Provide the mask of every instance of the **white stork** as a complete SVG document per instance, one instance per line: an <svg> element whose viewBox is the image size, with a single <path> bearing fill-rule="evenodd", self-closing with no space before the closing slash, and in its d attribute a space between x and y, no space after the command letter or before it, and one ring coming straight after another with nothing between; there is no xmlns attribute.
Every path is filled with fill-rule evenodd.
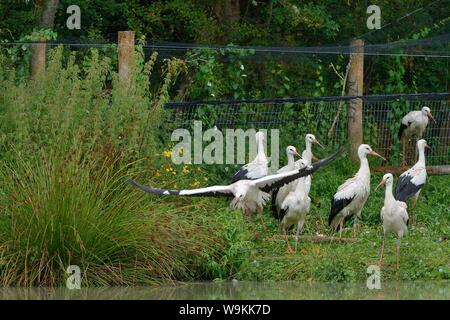
<svg viewBox="0 0 450 320"><path fill-rule="evenodd" d="M432 116L430 108L425 106L420 110L416 111L412 111L407 114L402 118L401 123L398 134L399 139L402 141L403 147L403 155L404 159L403 162L405 163L406 142L412 139L418 139L422 138L424 132L428 124L430 118L436 123L436 119Z"/></svg>
<svg viewBox="0 0 450 320"><path fill-rule="evenodd" d="M294 156L296 156L300 157L300 154L299 154L294 146L289 146L287 147L286 148L286 153L288 161L288 163L283 167L277 170L277 174L291 171L295 169L295 160ZM261 221L262 229L266 232L268 232L268 230L265 226L263 219L263 215L261 215ZM273 191L272 196L274 199L276 195L278 190L279 189L277 189Z"/></svg>
<svg viewBox="0 0 450 320"><path fill-rule="evenodd" d="M395 189L395 199L399 201L406 202L409 198L413 197L413 209L416 206L417 200L422 188L426 182L427 176L425 160L425 148L430 148L425 139L421 139L417 141L417 146L419 157L417 163L411 168L400 175Z"/></svg>
<svg viewBox="0 0 450 320"><path fill-rule="evenodd" d="M399 269L400 243L401 239L408 232L408 223L409 219L407 211L407 207L406 203L395 199L392 192L394 179L392 174L386 173L377 188L381 186L386 186L384 205L381 210L381 219L383 223L383 230L384 232L379 264L381 268L386 237L390 233L394 233L397 237L396 251L397 255L397 269Z"/></svg>
<svg viewBox="0 0 450 320"><path fill-rule="evenodd" d="M288 163L283 167L277 170L277 173L281 173L290 171L296 169L294 156L296 156L301 157L299 153L297 152L296 148L292 146L288 146L286 149L286 153L288 161ZM279 198L278 195L280 190L286 190L287 186L285 186L279 189L274 189L272 193L272 211L274 210L276 201L280 199ZM287 190L286 195L287 195L288 191ZM280 200L280 204L281 206L281 202ZM283 200L285 196L285 195L284 195ZM299 169L301 168L296 168Z"/></svg>
<svg viewBox="0 0 450 320"><path fill-rule="evenodd" d="M313 160L316 161L319 159L313 155L312 150L312 144L315 144L322 148L324 148L324 147L316 138L313 134L307 134L305 137L305 143L306 147L304 151L302 153L302 159L303 159L309 164L311 164ZM313 177L309 176L305 178L306 193L309 194L309 193L311 186L311 182L312 178ZM296 186L296 181L294 181L291 188L294 189ZM298 164L301 165L300 161Z"/></svg>
<svg viewBox="0 0 450 320"><path fill-rule="evenodd" d="M302 159L307 160L308 164L312 163L312 160L318 160L314 155L312 152L312 145L315 144L322 148L324 148L323 146L316 138L313 134L307 134L305 137L305 149L302 153Z"/></svg>
<svg viewBox="0 0 450 320"><path fill-rule="evenodd" d="M284 200L288 194L296 188L296 181L295 181L277 190L276 190L272 196L272 213L275 218L278 218L278 213ZM312 152L312 144L316 144L323 148L323 147L315 137L313 134L307 134L305 137L305 141L306 149L302 153L301 159L296 161L294 167L296 169L300 169L302 165L304 160L309 164L311 164L313 159L317 160L319 159L315 158ZM306 189L306 194L308 194L311 186L311 176L307 176L305 183Z"/></svg>
<svg viewBox="0 0 450 320"><path fill-rule="evenodd" d="M281 205L279 215L281 231L287 243L287 250L290 254L294 252L289 244L286 231L292 226L297 226L295 237L295 252L297 251L298 237L305 221L306 215L309 213L311 201L307 191L306 180L310 176L306 176L295 181L297 182L295 189L289 192ZM301 159L297 161L299 169L306 167L309 163L306 161Z"/></svg>
<svg viewBox="0 0 450 320"><path fill-rule="evenodd" d="M288 163L283 167L277 170L277 173L281 173L291 171L295 169L295 160L294 156L301 157L294 146L288 146L286 149L286 153L288 161Z"/></svg>
<svg viewBox="0 0 450 320"><path fill-rule="evenodd" d="M255 134L255 138L257 146L257 154L254 160L247 164L241 167L231 178L231 183L241 180L250 179L248 180L256 179L267 176L269 172L268 167L268 160L265 154L264 147L265 136L263 132L260 131Z"/></svg>
<svg viewBox="0 0 450 320"><path fill-rule="evenodd" d="M131 185L149 193L162 196L166 195L189 196L200 196L225 197L234 196L231 202L231 206L236 209L242 209L245 215L251 212L261 212L263 207L269 197L269 192L299 178L306 176L314 172L323 166L334 160L344 150L340 149L329 157L319 161L300 169L266 176L258 179L250 180L240 180L229 185L212 186L203 188L187 190L174 190L154 188L142 185L133 180L129 179L126 181Z"/></svg>
<svg viewBox="0 0 450 320"><path fill-rule="evenodd" d="M360 159L360 168L355 176L345 181L338 189L332 199L332 203L328 223L335 231L339 226L339 233L341 238L345 220L354 215L353 232L356 239L356 229L357 223L364 205L366 202L370 193L370 170L367 155L371 155L379 157L385 160L382 156L377 153L367 144L361 144L358 149L358 155Z"/></svg>

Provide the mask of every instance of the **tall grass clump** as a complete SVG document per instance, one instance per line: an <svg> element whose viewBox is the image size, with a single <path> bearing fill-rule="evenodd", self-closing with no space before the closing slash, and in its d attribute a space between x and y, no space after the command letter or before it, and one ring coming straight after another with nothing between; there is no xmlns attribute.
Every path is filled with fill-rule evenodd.
<svg viewBox="0 0 450 320"><path fill-rule="evenodd" d="M82 271L82 285L115 285L146 284L175 279L189 279L195 276L195 267L216 252L223 244L216 236L218 231L210 229L212 220L206 216L197 217L185 216L177 209L169 210L167 204L126 186L125 177L145 174L158 149L154 138L163 113L162 106L167 99L170 87L184 64L177 59L164 61L163 80L156 93L150 91L149 78L157 57L154 53L148 62L144 62L142 51L136 51L136 63L129 79L122 79L116 74L108 75L113 78L112 88L107 88L105 82L108 72L108 58L102 58L93 50L89 70L82 74L73 56L65 57L60 47L50 51L46 71L34 81L17 77L14 69L2 65L3 72L0 76L0 180L0 282L4 285L62 285L67 277L66 270L69 265L78 265Z"/></svg>

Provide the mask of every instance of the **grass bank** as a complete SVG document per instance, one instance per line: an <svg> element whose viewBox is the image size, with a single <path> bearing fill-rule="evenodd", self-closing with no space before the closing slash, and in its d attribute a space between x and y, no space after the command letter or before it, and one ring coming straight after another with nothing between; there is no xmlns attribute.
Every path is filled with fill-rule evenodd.
<svg viewBox="0 0 450 320"><path fill-rule="evenodd" d="M362 214L361 229L355 242L347 243L316 243L300 240L297 254L287 254L285 242L279 237L279 226L276 220L272 218L267 209L265 213L265 222L271 233L266 234L260 230L263 239L254 239L247 227L246 234L247 242L242 241L237 244L245 254L240 256L240 267L232 272L229 277L241 280L266 280L333 281L354 282L367 280L367 266L378 263L382 234L382 225L379 215L384 199L384 190L373 191L376 185L381 179L382 175L372 175L372 192ZM449 192L450 176L431 176L419 199L416 211L416 223L410 226L408 235L403 239L401 246L401 263L400 270L396 271L395 238L391 235L386 245L387 250L381 272L383 280L437 280L450 278L450 247L449 243L450 233L450 203ZM327 222L331 196L339 185L356 168L347 164L347 159L341 159L336 163L314 174L311 195L313 200L310 213L307 217L302 235L326 234L324 235L335 235L328 229ZM211 202L212 212L216 211L233 213L224 207ZM353 237L352 225L348 224L343 234L346 237Z"/></svg>

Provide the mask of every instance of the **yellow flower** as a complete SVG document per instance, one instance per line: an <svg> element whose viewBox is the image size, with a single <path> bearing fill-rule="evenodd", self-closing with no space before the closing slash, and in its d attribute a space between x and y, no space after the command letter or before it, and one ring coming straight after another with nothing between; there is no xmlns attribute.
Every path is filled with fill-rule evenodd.
<svg viewBox="0 0 450 320"><path fill-rule="evenodd" d="M172 155L172 153L169 149L168 151L164 151L163 153L164 157L170 158Z"/></svg>
<svg viewBox="0 0 450 320"><path fill-rule="evenodd" d="M158 170L156 173L157 178L158 177L162 175L161 174Z"/></svg>
<svg viewBox="0 0 450 320"><path fill-rule="evenodd" d="M204 180L207 181L208 181L208 177L204 177Z"/></svg>
<svg viewBox="0 0 450 320"><path fill-rule="evenodd" d="M184 173L189 173L189 170L187 166L185 166L187 165L183 166L182 171Z"/></svg>
<svg viewBox="0 0 450 320"><path fill-rule="evenodd" d="M194 180L196 181L190 185L194 187L199 187L200 186L200 182L198 180Z"/></svg>
<svg viewBox="0 0 450 320"><path fill-rule="evenodd" d="M320 247L316 245L313 245L312 250L312 251L315 256L319 255L320 251Z"/></svg>

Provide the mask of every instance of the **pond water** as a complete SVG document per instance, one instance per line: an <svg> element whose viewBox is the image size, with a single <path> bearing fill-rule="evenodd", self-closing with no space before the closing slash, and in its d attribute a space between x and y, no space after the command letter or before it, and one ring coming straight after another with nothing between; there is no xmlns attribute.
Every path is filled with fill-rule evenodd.
<svg viewBox="0 0 450 320"><path fill-rule="evenodd" d="M180 299L198 300L205 299L265 299L269 300L274 299L298 300L315 299L441 299L450 300L450 281L399 282L382 283L380 290L369 290L365 283L319 283L297 282L238 282L212 282L190 283L169 286L125 287L83 288L79 290L71 290L64 288L0 288L0 299L116 299L150 299L154 300L165 299L175 300Z"/></svg>

